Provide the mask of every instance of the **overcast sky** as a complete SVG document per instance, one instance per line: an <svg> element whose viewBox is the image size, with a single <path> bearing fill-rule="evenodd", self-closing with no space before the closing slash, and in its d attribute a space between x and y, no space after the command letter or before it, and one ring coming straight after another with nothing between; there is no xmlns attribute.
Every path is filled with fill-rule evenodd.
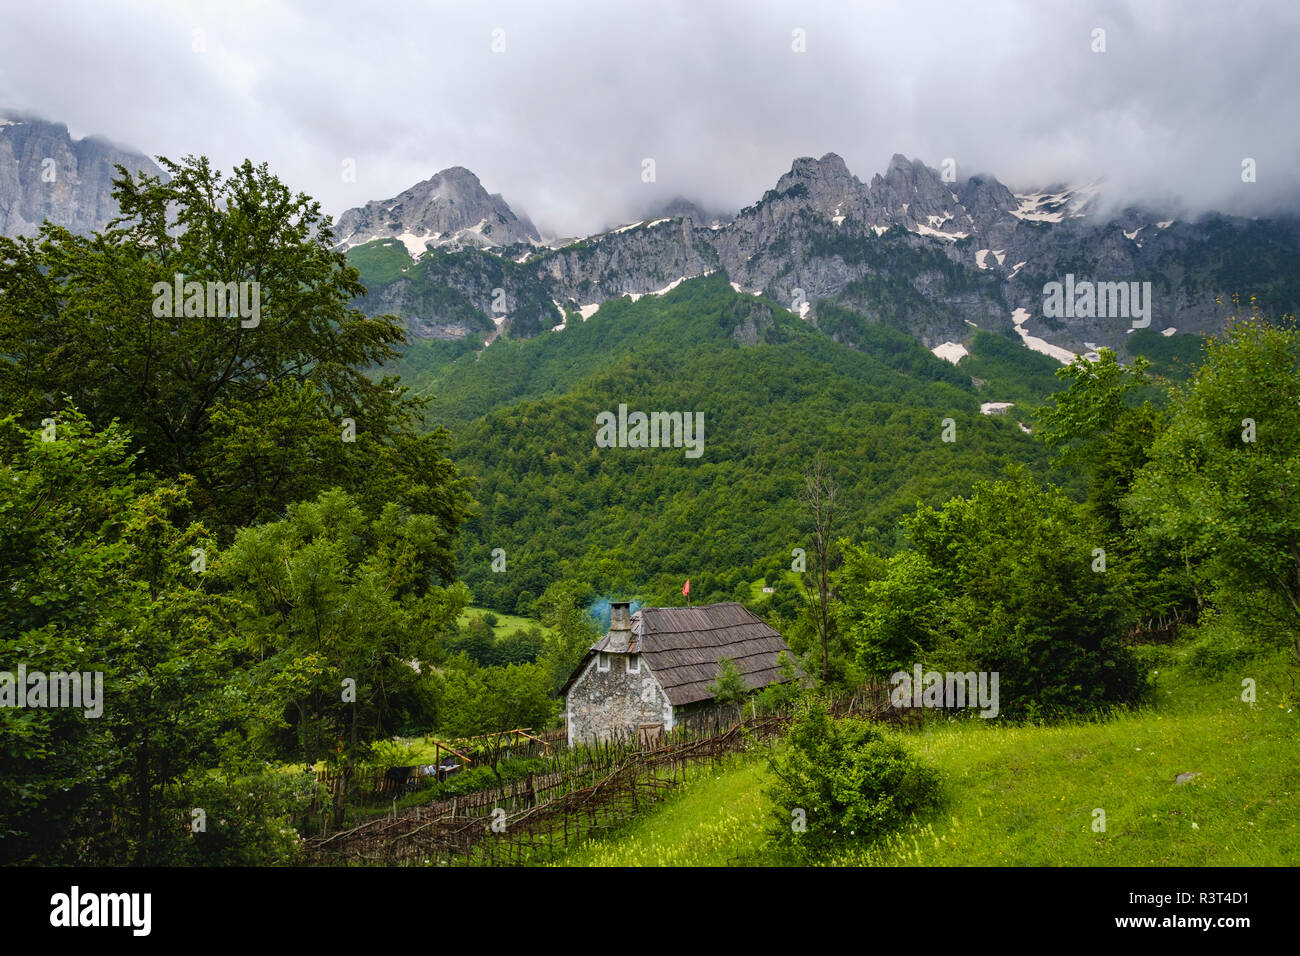
<svg viewBox="0 0 1300 956"><path fill-rule="evenodd" d="M959 177L987 171L1014 188L1104 178L1108 194L1254 214L1296 208L1300 192L1300 2L981 2L789 3L718 0L458 2L41 2L0 1L0 104L68 124L74 135L99 134L154 155L206 154L225 168L246 157L267 161L289 185L315 195L333 215L367 200L387 198L447 166L465 165L550 235L578 235L626 220L678 194L731 211L756 200L800 156L838 152L865 182L899 152L937 167L946 156L956 159ZM1242 183L1241 163L1256 160L1257 182ZM642 183L643 159L655 159L656 182ZM344 160L355 161L356 182L344 181ZM1096 29L1105 30L1105 52L1093 52Z"/></svg>

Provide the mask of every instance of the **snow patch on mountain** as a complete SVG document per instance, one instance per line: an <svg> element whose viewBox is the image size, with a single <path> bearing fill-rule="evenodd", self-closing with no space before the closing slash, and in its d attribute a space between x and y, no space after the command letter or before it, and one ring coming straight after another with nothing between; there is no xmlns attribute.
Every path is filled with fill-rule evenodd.
<svg viewBox="0 0 1300 956"><path fill-rule="evenodd" d="M441 237L441 232L422 236L417 236L407 232L394 237L404 245L408 253L413 259L417 259L427 251L429 242L436 243Z"/></svg>
<svg viewBox="0 0 1300 956"><path fill-rule="evenodd" d="M1066 190L1067 213L1072 218L1080 218L1087 214L1091 209L1102 190L1102 184L1100 180L1095 180Z"/></svg>
<svg viewBox="0 0 1300 956"><path fill-rule="evenodd" d="M967 237L968 233L963 232L953 233L946 233L919 223L917 223L911 231L916 233L922 235L949 240L954 242Z"/></svg>
<svg viewBox="0 0 1300 956"><path fill-rule="evenodd" d="M665 286L649 294L659 296L666 294L671 291L684 281L692 277L684 276L676 279L670 282Z"/></svg>
<svg viewBox="0 0 1300 956"><path fill-rule="evenodd" d="M1016 331L1020 336L1026 347L1056 359L1063 364L1068 365L1076 357L1075 353L1061 347L1052 344L1041 338L1031 335L1024 327L1031 317L1027 309L1023 308L1018 308L1012 312L1012 320Z"/></svg>
<svg viewBox="0 0 1300 956"><path fill-rule="evenodd" d="M958 364L959 360L970 353L967 350L962 344L954 342L945 342L932 349L932 353L939 358L946 360L954 364Z"/></svg>
<svg viewBox="0 0 1300 956"><path fill-rule="evenodd" d="M1064 212L1059 211L1066 201L1066 193L1038 193L1034 194L1014 194L1019 203L1018 210L1011 211L1011 215L1024 221L1060 223L1064 218Z"/></svg>

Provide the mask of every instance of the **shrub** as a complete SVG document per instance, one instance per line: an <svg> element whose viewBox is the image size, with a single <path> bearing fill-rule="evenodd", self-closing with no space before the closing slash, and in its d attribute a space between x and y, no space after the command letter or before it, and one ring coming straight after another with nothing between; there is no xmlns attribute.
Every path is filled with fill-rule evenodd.
<svg viewBox="0 0 1300 956"><path fill-rule="evenodd" d="M485 765L470 766L444 780L431 783L428 787L428 800L444 800L473 793L523 780L531 773L542 773L549 769L549 762L539 758L518 758L501 762L495 773L492 767Z"/></svg>
<svg viewBox="0 0 1300 956"><path fill-rule="evenodd" d="M1239 628L1216 611L1211 610L1202 614L1199 624L1191 631L1191 644L1187 660L1190 668L1201 675L1212 677L1221 675L1236 665L1244 662L1259 652L1260 648L1254 646Z"/></svg>
<svg viewBox="0 0 1300 956"><path fill-rule="evenodd" d="M363 763L366 767L379 770L395 767L412 766L422 762L418 748L408 742L397 740L379 740L372 745L368 759Z"/></svg>
<svg viewBox="0 0 1300 956"><path fill-rule="evenodd" d="M187 793L189 800L181 806L181 824L194 823L193 808L202 808L205 816L204 829L175 844L170 855L155 857L160 864L171 866L263 866L299 863L300 835L291 822L296 819L305 819L314 800L326 799L312 774L285 774L269 768L264 771L235 779L209 776Z"/></svg>
<svg viewBox="0 0 1300 956"><path fill-rule="evenodd" d="M768 711L781 711L796 704L802 692L803 675L799 673L796 663L788 651L783 650L778 654L777 665L784 679L770 684L757 695L760 707Z"/></svg>
<svg viewBox="0 0 1300 956"><path fill-rule="evenodd" d="M802 706L783 743L770 762L777 782L769 794L776 806L773 835L778 846L800 855L816 855L854 842L867 843L905 824L915 813L938 804L940 780L938 772L913 756L901 742L871 722L855 718L832 719L821 702L813 701Z"/></svg>
<svg viewBox="0 0 1300 956"><path fill-rule="evenodd" d="M715 682L708 688L717 704L723 705L743 702L748 695L748 686L745 678L731 658L723 657L718 660L718 672Z"/></svg>
<svg viewBox="0 0 1300 956"><path fill-rule="evenodd" d="M524 590L518 596L515 604L514 613L518 616L529 618L536 615L536 596L530 591Z"/></svg>
<svg viewBox="0 0 1300 956"><path fill-rule="evenodd" d="M1164 644L1137 644L1130 647L1132 658L1139 672L1144 675L1146 689L1154 689L1159 671L1176 665L1178 656L1171 647Z"/></svg>

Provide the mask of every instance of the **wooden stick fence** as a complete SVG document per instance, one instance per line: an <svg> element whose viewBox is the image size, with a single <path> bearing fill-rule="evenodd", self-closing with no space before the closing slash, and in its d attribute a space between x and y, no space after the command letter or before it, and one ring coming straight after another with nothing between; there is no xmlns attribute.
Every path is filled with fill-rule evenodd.
<svg viewBox="0 0 1300 956"><path fill-rule="evenodd" d="M572 771L535 776L507 787L436 804L412 808L394 816L374 819L349 830L309 841L308 852L312 862L339 862L442 865L508 865L544 861L560 855L574 841L621 824L682 781L690 764L719 759L744 748L751 739L768 737L780 731L788 718L771 715L737 724L715 737L691 740L681 738L647 749L625 742L604 742L582 750L582 759Z"/></svg>
<svg viewBox="0 0 1300 956"><path fill-rule="evenodd" d="M307 861L318 864L443 865L515 865L545 862L561 856L573 843L617 827L681 783L692 765L714 761L780 734L791 718L786 712L776 712L729 720L727 714L700 715L691 728L677 730L651 743L635 737L564 748L557 737L548 755L551 769L501 787L404 810L334 834L307 840ZM829 710L837 716L854 715L895 723L921 720L920 711L891 708L886 685L869 684L852 694L830 701Z"/></svg>

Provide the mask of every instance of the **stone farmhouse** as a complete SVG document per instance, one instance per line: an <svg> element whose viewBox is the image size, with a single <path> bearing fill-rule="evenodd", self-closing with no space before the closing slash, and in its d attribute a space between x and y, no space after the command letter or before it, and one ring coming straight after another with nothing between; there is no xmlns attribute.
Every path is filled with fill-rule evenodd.
<svg viewBox="0 0 1300 956"><path fill-rule="evenodd" d="M651 739L717 707L709 687L717 680L720 659L730 658L753 691L786 679L778 667L778 654L789 650L781 635L738 602L694 607L642 608L632 615L628 602L613 603L610 630L592 646L562 689L569 745L636 736Z"/></svg>

